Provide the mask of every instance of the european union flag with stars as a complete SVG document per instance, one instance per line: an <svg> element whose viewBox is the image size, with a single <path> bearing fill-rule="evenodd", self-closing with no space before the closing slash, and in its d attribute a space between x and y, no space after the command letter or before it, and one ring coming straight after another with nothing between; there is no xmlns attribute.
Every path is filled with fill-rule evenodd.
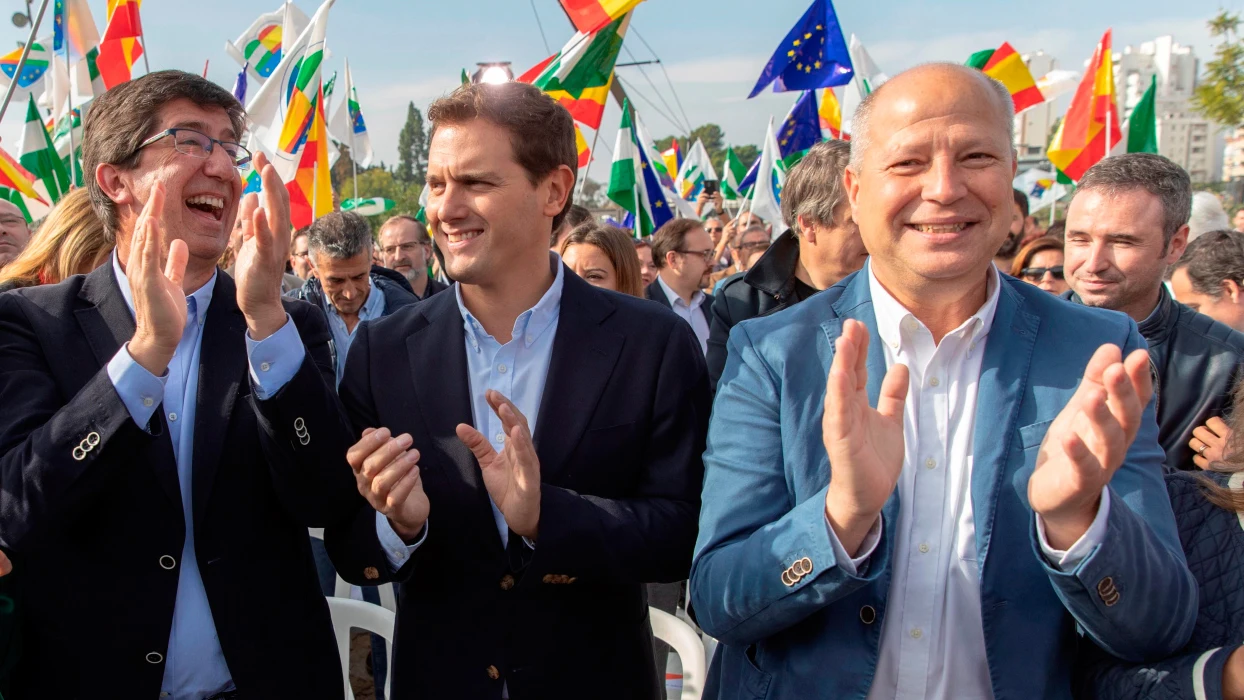
<svg viewBox="0 0 1244 700"><path fill-rule="evenodd" d="M783 40L764 69L749 98L754 97L772 83L774 92L809 90L848 84L854 73L845 39L830 0L816 0Z"/></svg>

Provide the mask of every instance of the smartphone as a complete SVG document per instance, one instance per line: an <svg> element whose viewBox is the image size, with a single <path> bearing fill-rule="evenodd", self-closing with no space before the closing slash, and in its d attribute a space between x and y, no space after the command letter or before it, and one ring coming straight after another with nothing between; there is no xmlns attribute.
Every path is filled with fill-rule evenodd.
<svg viewBox="0 0 1244 700"><path fill-rule="evenodd" d="M715 180L705 180L703 188L703 193L711 197L719 191L719 181Z"/></svg>

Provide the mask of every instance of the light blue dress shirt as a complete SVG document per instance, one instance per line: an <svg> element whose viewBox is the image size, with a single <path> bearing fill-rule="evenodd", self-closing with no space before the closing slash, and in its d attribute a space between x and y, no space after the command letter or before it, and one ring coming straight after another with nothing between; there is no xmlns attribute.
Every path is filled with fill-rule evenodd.
<svg viewBox="0 0 1244 700"><path fill-rule="evenodd" d="M181 556L177 591L160 697L175 700L197 700L234 687L217 635L212 613L195 555L192 489L194 425L196 411L202 332L218 272L204 286L187 297L187 322L180 342L164 376L156 377L136 362L123 345L107 366L109 377L134 421L145 430L157 410L164 412L177 466L186 533ZM247 338L247 348L257 395L264 399L277 391L295 375L306 352L295 327L290 318L278 333L258 343ZM132 316L135 308L129 283L114 251L112 258L113 273ZM206 439L223 439L221 435Z"/></svg>
<svg viewBox="0 0 1244 700"><path fill-rule="evenodd" d="M363 321L373 320L384 316L385 300L382 290L376 286L369 276L369 291L368 298L358 312L358 320L353 330L349 330L345 321L330 301L326 293L322 293L323 304L336 350L336 381L339 386L344 374L348 351L356 332Z"/></svg>
<svg viewBox="0 0 1244 700"><path fill-rule="evenodd" d="M564 268L558 255L550 254L555 276L553 283L536 305L518 316L513 327L510 341L503 345L485 331L463 303L460 285L454 284L454 290L465 329L465 347L474 426L488 439L495 450L501 451L507 438L501 421L486 401L486 390L496 390L511 400L527 420L531 433L535 435L540 404L548 374L559 317L564 280ZM393 530L385 517L377 513L377 532L393 570L399 569L427 537L427 527L417 543L408 546ZM498 507L490 501L494 519L503 547L508 546L509 529Z"/></svg>

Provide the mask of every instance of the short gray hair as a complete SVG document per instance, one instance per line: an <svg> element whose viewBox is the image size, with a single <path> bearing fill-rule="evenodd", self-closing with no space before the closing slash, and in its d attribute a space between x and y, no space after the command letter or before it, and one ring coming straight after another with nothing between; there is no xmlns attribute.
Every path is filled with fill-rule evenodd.
<svg viewBox="0 0 1244 700"><path fill-rule="evenodd" d="M1105 158L1089 169L1077 184L1077 194L1091 190L1097 191L1111 197L1127 192L1143 190L1159 198L1163 209L1163 251L1167 250L1171 241L1180 228L1188 222L1191 212L1192 193L1190 176L1183 168L1161 155L1149 153L1128 153Z"/></svg>
<svg viewBox="0 0 1244 700"><path fill-rule="evenodd" d="M1232 230L1232 225L1220 201L1212 192L1195 192L1192 197L1190 217L1188 221L1189 227L1188 241L1192 242L1204 233L1221 230Z"/></svg>
<svg viewBox="0 0 1244 700"><path fill-rule="evenodd" d="M308 249L314 256L322 253L333 259L341 260L352 258L364 253L370 254L373 243L369 225L364 218L355 213L338 211L329 213L313 222L308 230Z"/></svg>
<svg viewBox="0 0 1244 700"><path fill-rule="evenodd" d="M899 75L883 84L864 98L858 106L851 120L851 133L852 143L850 165L855 172L860 167L865 152L870 144L869 127L873 109L879 97ZM948 62L933 62L917 66L904 73L929 67L938 67L963 71L967 71L985 81L994 94L1005 117L1005 128L1010 148L1014 152L1015 144L1013 120L1014 116L1014 101L1008 89L999 81L975 69Z"/></svg>
<svg viewBox="0 0 1244 700"><path fill-rule="evenodd" d="M833 226L835 210L846 200L843 173L850 156L851 147L848 141L832 140L816 144L789 172L782 191L781 205L782 217L796 233L800 233L798 220L801 215L815 225Z"/></svg>

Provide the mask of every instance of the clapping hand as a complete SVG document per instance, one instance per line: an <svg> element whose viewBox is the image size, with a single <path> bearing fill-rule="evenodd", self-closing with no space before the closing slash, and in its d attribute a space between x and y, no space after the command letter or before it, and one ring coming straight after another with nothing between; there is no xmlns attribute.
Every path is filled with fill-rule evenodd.
<svg viewBox="0 0 1244 700"><path fill-rule="evenodd" d="M150 195L138 218L131 237L126 272L134 304L136 327L134 335L127 345L128 352L137 363L156 376L163 375L179 344L187 321L187 304L183 284L189 253L184 241L177 239L169 243L165 262L164 232L160 217L165 199L164 185L158 182L152 188Z"/></svg>
<svg viewBox="0 0 1244 700"><path fill-rule="evenodd" d="M857 320L847 320L839 337L828 378L822 425L823 441L829 459L831 474L826 499L826 515L845 550L854 556L896 486L904 461L904 407L909 385L909 372L905 365L895 364L886 372L876 409L870 406L867 389L868 375L866 366L869 337L866 327Z"/></svg>
<svg viewBox="0 0 1244 700"><path fill-rule="evenodd" d="M360 440L347 451L347 460L354 471L358 490L375 510L386 517L397 534L408 542L413 540L423 528L429 516L430 505L422 484L418 462L420 455L418 450L410 449L413 441L409 433L394 437L387 428L364 430Z"/></svg>
<svg viewBox="0 0 1244 700"><path fill-rule="evenodd" d="M456 431L458 438L472 451L480 465L485 486L493 502L501 512L510 530L531 540L536 539L539 524L541 483L539 458L536 454L527 420L510 400L497 391L489 390L485 398L501 421L506 437L504 447L498 453L484 435L472 426L465 424L458 425Z"/></svg>
<svg viewBox="0 0 1244 700"><path fill-rule="evenodd" d="M288 193L283 182L265 155L261 153L255 157L254 167L262 179L262 207L257 194L252 193L244 197L241 206L242 232L243 243L236 262L237 302L246 319L251 338L255 340L263 340L277 331L286 323L286 315L281 302L281 285L290 247L290 210Z"/></svg>
<svg viewBox="0 0 1244 700"><path fill-rule="evenodd" d="M1144 410L1152 395L1152 382L1147 351L1134 350L1124 361L1120 348L1104 344L1090 359L1081 382L1071 400L1051 424L1039 450L1035 469L1027 485L1030 506L1042 519L1047 540L1054 549L1067 550L1086 532L1096 516L1102 491L1122 464L1140 426Z"/></svg>

